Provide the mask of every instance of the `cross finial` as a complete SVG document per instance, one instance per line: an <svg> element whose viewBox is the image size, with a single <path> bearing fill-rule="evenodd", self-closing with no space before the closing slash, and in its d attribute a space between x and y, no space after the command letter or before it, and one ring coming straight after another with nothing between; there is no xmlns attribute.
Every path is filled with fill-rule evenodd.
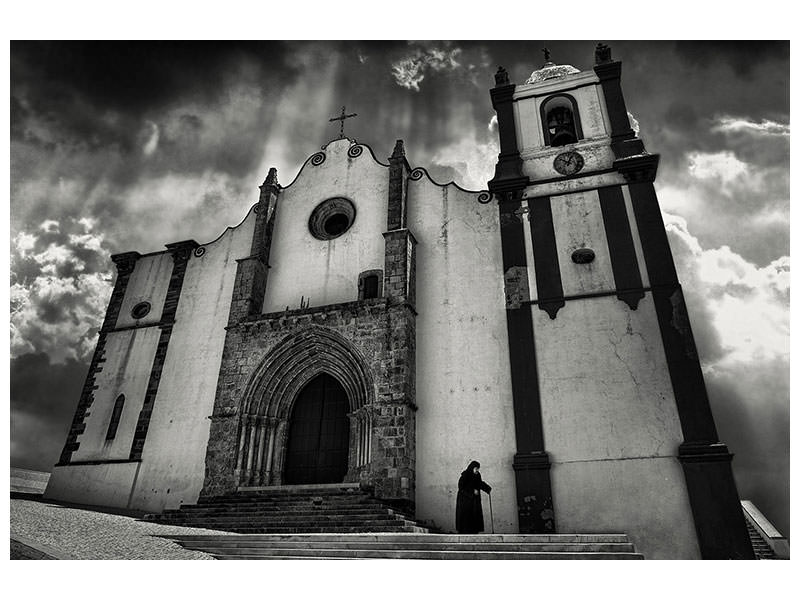
<svg viewBox="0 0 800 600"><path fill-rule="evenodd" d="M339 139L343 139L345 137L343 131L344 123L344 119L357 116L357 113L345 114L345 106L342 106L341 116L329 119L330 122L336 121L340 121L340 134Z"/></svg>

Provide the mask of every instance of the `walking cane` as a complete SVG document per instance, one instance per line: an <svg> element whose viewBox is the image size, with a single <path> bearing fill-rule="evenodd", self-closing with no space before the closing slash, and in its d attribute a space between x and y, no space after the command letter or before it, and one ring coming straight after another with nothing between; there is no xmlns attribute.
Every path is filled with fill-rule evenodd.
<svg viewBox="0 0 800 600"><path fill-rule="evenodd" d="M489 496L490 512L490 518L492 525L492 534L494 534L493 513L492 506L491 493L487 492L488 498Z"/></svg>

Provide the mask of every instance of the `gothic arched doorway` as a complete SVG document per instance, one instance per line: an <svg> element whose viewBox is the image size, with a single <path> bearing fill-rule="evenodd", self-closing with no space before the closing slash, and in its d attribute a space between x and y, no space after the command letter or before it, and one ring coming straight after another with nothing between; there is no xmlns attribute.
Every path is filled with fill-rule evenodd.
<svg viewBox="0 0 800 600"><path fill-rule="evenodd" d="M293 406L288 435L283 482L290 484L341 483L348 469L349 435L350 424L348 417L349 403L346 391L336 379L325 372L313 379L302 389Z"/></svg>

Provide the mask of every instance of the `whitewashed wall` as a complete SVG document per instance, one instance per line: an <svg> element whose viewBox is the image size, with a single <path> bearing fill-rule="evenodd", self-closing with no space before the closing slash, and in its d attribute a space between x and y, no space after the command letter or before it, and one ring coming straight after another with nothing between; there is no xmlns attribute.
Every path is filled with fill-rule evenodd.
<svg viewBox="0 0 800 600"><path fill-rule="evenodd" d="M439 187L424 177L418 181L409 181L408 226L417 240L417 298L416 395L419 409L416 416L416 506L418 519L431 522L446 531L455 531L455 508L458 477L472 459L480 460L483 478L492 488L495 532L516 532L518 528L514 475L512 461L516 450L507 338L498 211L496 203L484 205L477 203L476 194L464 192L452 185ZM491 531L489 508L484 495L485 531Z"/></svg>
<svg viewBox="0 0 800 600"><path fill-rule="evenodd" d="M150 421L141 462L59 466L54 468L45 497L75 502L137 509L155 512L196 501L203 484L208 433L225 336L225 332L238 259L249 255L255 220L252 208L243 222L235 228L229 228L216 240L204 246L203 256L190 255L171 336ZM161 332L160 327L145 327L108 333L104 367L96 377L95 399L85 420L86 429L78 439L80 447L72 456L73 461L108 460L127 460ZM151 323L160 319L173 260L169 253L141 257L129 281L117 326ZM105 438L114 401L123 392L126 400L115 439L107 443ZM153 306L151 314L137 322L129 317L131 308L139 301L149 301Z"/></svg>
<svg viewBox="0 0 800 600"><path fill-rule="evenodd" d="M328 143L325 162L318 166L307 163L295 181L281 192L278 202L271 254L269 277L263 309L265 313L299 308L302 296L312 307L358 300L358 276L361 271L384 268L384 240L382 235L387 226L388 168L376 163L367 147L359 157L353 158L346 155L351 141L344 139ZM356 216L351 228L346 234L332 240L318 240L310 233L308 225L311 213L323 200L339 196L349 199L356 207Z"/></svg>
<svg viewBox="0 0 800 600"><path fill-rule="evenodd" d="M144 448L141 467L131 499L131 507L151 511L159 511L196 501L202 488L205 470L205 457L212 411L225 337L225 332L238 259L249 256L256 217L251 209L244 222L235 228L229 229L217 240L204 246L205 253L199 257L193 254L188 263L172 332Z"/></svg>

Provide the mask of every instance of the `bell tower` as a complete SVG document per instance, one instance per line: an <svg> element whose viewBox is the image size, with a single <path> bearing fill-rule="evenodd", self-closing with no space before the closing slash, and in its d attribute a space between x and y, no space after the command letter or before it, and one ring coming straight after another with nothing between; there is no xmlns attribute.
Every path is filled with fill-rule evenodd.
<svg viewBox="0 0 800 600"><path fill-rule="evenodd" d="M514 461L520 532L625 532L650 558L753 558L731 467L732 455L718 438L686 310L653 185L660 156L648 153L631 127L621 87L621 62L612 60L610 47L597 45L594 69L585 71L552 62L547 51L544 64L521 85L514 85L501 67L490 95L497 114L501 153L489 188L499 204L517 450Z"/></svg>

